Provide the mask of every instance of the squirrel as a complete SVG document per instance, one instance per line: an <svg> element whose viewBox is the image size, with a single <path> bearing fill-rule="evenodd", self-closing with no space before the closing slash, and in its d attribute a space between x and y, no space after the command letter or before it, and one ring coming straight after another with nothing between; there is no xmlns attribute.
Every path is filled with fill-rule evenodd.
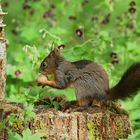
<svg viewBox="0 0 140 140"><path fill-rule="evenodd" d="M38 77L37 81L40 85L44 86L48 86L59 89L64 89L68 87L72 84L74 86L76 93L76 102L77 102L79 106L88 106L92 103L93 99L102 100L111 100L111 101L119 99L123 99L135 94L136 92L140 87L140 63L136 63L131 66L130 67L124 74L119 82L113 88L109 88L109 81L107 73L105 71L101 65L89 60L80 60L75 62L71 62L64 59L60 54L60 50L64 48L63 45L62 45L53 49L47 57L41 62L40 69L41 74L46 76L46 78L48 74L53 74L55 79L51 80L46 79L48 78L43 79L42 77Z"/></svg>

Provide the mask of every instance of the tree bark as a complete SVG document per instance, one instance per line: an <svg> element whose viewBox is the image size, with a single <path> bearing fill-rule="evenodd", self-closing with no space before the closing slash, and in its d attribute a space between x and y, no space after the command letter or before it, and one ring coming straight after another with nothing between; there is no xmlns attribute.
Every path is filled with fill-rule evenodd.
<svg viewBox="0 0 140 140"><path fill-rule="evenodd" d="M3 23L3 17L6 13L3 12L1 8L1 3L0 5L0 100L3 99L4 99L5 89L6 78L5 73L6 69L5 71L6 67L6 42L4 38L4 27L5 25Z"/></svg>
<svg viewBox="0 0 140 140"><path fill-rule="evenodd" d="M33 133L37 133L38 132L43 134L45 136L41 139L44 140L114 140L123 139L128 137L128 135L132 133L132 130L130 122L127 115L124 113L117 114L116 108L112 108L111 110L107 108L103 108L100 106L92 106L88 108L82 108L78 109L77 107L75 111L65 112L59 111L55 109L51 109L51 108L46 109L43 107L38 107L35 109L36 115L32 120L25 122L25 118L20 114L24 111L17 105L15 105L7 103L2 103L1 101L1 105L0 110L3 111L3 117L0 118L4 119L5 117L4 116L10 112L14 112L16 114L17 118L13 125L11 129L15 132L22 133L22 132L27 126L31 129ZM0 133L1 139L9 140L6 134L3 129Z"/></svg>

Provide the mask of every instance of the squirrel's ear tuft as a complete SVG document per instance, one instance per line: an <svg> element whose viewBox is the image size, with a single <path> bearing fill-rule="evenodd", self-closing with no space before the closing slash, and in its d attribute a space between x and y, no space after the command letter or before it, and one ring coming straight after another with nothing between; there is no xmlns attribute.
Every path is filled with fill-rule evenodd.
<svg viewBox="0 0 140 140"><path fill-rule="evenodd" d="M60 55L60 52L63 48L64 50L65 45L61 44L63 45L60 45L57 47L52 50L54 51L51 51L51 55L56 56Z"/></svg>
<svg viewBox="0 0 140 140"><path fill-rule="evenodd" d="M57 47L60 51L61 50L65 48L65 46L66 45L62 44Z"/></svg>

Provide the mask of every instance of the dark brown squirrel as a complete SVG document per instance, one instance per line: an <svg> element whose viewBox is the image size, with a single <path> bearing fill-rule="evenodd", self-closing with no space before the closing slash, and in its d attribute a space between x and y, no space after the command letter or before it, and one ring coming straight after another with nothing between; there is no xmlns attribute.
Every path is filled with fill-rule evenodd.
<svg viewBox="0 0 140 140"><path fill-rule="evenodd" d="M134 64L126 71L117 85L110 89L109 86L109 81L108 76L104 69L103 70L102 66L92 61L88 60L81 60L74 62L70 62L66 60L60 55L60 51L62 48L61 46L56 48L52 51L50 53L42 62L40 66L40 71L43 75L48 76L46 75L51 74L55 75L53 80L48 80L47 78L43 80L42 79L38 79L38 83L42 85L43 86L48 86L59 89L64 89L73 84L74 87L76 92L76 100L79 106L87 106L91 104L93 99L102 100L110 100L123 99L132 95L140 88L140 63L136 63Z"/></svg>

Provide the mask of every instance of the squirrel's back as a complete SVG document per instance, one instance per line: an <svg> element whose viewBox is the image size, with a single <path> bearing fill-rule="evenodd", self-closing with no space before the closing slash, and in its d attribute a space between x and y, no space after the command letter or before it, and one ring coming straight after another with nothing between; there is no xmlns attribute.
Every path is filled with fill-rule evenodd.
<svg viewBox="0 0 140 140"><path fill-rule="evenodd" d="M76 70L77 68L77 73L79 74L79 78L76 79L74 83L73 83L76 90L77 99L81 99L87 96L92 97L90 98L101 99L105 99L107 96L107 92L109 89L109 83L108 76L104 69L103 70L102 66L92 61L86 60L79 60L81 61L72 62L72 63L75 67Z"/></svg>

